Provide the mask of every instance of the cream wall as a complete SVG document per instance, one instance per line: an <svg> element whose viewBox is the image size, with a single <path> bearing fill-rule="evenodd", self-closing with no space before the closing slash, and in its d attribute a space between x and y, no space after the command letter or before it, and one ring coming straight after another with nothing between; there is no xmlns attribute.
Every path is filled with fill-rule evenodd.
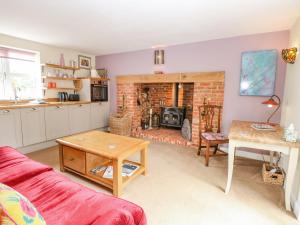
<svg viewBox="0 0 300 225"><path fill-rule="evenodd" d="M95 56L77 51L76 50L66 49L48 45L35 42L14 37L5 35L4 34L0 34L0 45L8 46L13 47L31 50L40 52L40 55L41 63L44 63L49 62L58 64L59 63L60 55L62 52L64 54L65 62L66 65L69 65L70 60L74 60L78 61L78 55L82 55L91 57L92 61L92 66L95 66ZM48 90L46 93L45 97L48 98L57 97L57 92L53 90ZM82 69L76 72L77 75L82 76L86 76L90 74L89 70ZM65 85L69 85L69 83L65 83L67 84L62 84Z"/></svg>
<svg viewBox="0 0 300 225"><path fill-rule="evenodd" d="M291 123L294 123L295 127L300 131L300 55L298 52L298 57L294 64L288 64L287 67L286 79L285 84L283 105L282 112L281 125L286 126ZM295 179L295 184L293 189L292 198L293 205L294 211L300 221L300 158L299 156L298 166ZM300 16L297 21L294 25L290 31L290 38L289 47L297 47L300 52Z"/></svg>

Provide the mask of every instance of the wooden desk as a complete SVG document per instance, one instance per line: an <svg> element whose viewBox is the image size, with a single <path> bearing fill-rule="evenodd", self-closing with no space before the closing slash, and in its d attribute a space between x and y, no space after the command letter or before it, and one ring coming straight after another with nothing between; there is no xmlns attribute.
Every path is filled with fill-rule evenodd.
<svg viewBox="0 0 300 225"><path fill-rule="evenodd" d="M113 195L119 197L122 193L122 188L126 185L133 179L140 174L146 175L148 167L147 151L149 143L150 142L139 139L122 136L98 131L92 131L83 133L59 139L57 139L59 146L60 169L63 173L66 170L70 171L100 184L113 190ZM113 165L113 179L105 178L103 177L104 171L97 174L92 173L91 169L100 166L108 166ZM131 176L122 177L122 170L123 162L127 162L133 164L138 165L139 169L134 172ZM125 159L137 152L140 152L140 162L133 162Z"/></svg>
<svg viewBox="0 0 300 225"><path fill-rule="evenodd" d="M228 160L228 178L225 193L229 193L231 186L233 171L234 160L235 152L235 148L240 147L244 147L264 150L271 151L275 151L280 152L284 154L289 155L289 162L288 169L286 173L285 188L285 206L288 211L290 211L291 207L290 203L292 186L297 165L299 150L300 146L300 142L293 143L287 142L282 139L283 135L283 130L278 124L275 131L262 131L251 128L251 124L255 122L237 121L233 121L230 128L229 137Z"/></svg>

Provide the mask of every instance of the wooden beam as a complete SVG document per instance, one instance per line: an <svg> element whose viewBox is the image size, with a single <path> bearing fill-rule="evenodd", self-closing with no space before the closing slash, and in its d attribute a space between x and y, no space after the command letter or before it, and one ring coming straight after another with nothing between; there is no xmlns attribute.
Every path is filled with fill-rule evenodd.
<svg viewBox="0 0 300 225"><path fill-rule="evenodd" d="M117 84L118 83L191 83L196 82L217 81L224 81L225 73L225 71L218 71L216 72L203 72L181 73L159 74L153 74L121 75L116 77Z"/></svg>

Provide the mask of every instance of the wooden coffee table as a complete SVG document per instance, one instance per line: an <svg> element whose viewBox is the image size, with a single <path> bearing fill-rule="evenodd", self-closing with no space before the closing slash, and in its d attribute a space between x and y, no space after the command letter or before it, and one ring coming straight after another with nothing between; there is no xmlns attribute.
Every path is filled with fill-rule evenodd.
<svg viewBox="0 0 300 225"><path fill-rule="evenodd" d="M63 173L65 170L70 171L102 185L113 190L113 195L118 196L122 195L122 190L132 179L141 174L146 175L148 167L147 158L147 154L149 142L139 139L117 135L99 131L92 131L57 139L59 146L60 169ZM103 178L104 170L96 174L91 172L92 169L99 166L109 166L110 164L113 168L113 179ZM131 176L122 176L122 166L125 162L140 166L139 169L134 172ZM135 162L127 160L127 158L137 152L140 152L140 162Z"/></svg>

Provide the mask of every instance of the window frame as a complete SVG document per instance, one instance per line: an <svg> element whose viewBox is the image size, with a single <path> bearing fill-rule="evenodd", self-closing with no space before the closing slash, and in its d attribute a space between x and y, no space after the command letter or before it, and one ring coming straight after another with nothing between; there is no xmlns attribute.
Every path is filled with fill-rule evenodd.
<svg viewBox="0 0 300 225"><path fill-rule="evenodd" d="M35 70L34 74L24 73L18 73L8 72L10 71L10 67L9 62L10 59L15 60L28 61L25 59L16 59L12 57L10 58L0 57L0 64L5 65L0 68L0 74L2 73L4 77L3 78L0 82L3 82L4 86L4 87L9 85L7 83L10 78L9 77L9 76L14 77L23 76L27 76L29 75L34 79L36 88L35 89L34 94L35 96L26 97L18 96L18 101L23 101L43 98L42 83L42 75L40 63L41 59L40 58L40 52L27 49L18 48L10 46L2 45L0 45L0 48L5 48L14 50L19 51L30 53L34 55L34 60L32 61L35 65L34 72ZM0 102L11 102L9 101L16 100L11 96L7 97L9 98L1 98L0 96Z"/></svg>

